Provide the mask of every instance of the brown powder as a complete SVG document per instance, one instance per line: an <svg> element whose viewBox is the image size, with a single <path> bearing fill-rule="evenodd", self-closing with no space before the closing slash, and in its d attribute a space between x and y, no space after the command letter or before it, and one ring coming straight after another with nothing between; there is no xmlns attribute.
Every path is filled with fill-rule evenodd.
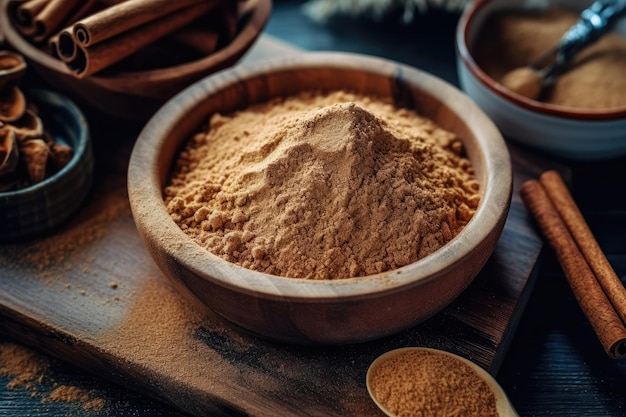
<svg viewBox="0 0 626 417"><path fill-rule="evenodd" d="M390 357L373 368L369 377L371 392L375 399L396 416L428 417L432 416L479 417L497 417L496 398L489 386L469 365L451 356L423 350L406 350Z"/></svg>
<svg viewBox="0 0 626 417"><path fill-rule="evenodd" d="M470 163L463 155L463 146L459 138L416 113L377 99L344 92L327 94L307 93L258 105L230 115L213 115L207 132L195 135L180 155L170 181L164 191L166 203L174 221L203 247L227 260L251 269L286 277L317 279L356 277L388 271L411 263L437 250L455 236L471 218L479 201L478 186Z"/></svg>
<svg viewBox="0 0 626 417"><path fill-rule="evenodd" d="M82 410L98 411L104 408L106 403L104 399L98 396L92 391L88 391L72 385L65 385L57 384L49 375L50 362L48 358L22 345L8 342L0 343L0 376L11 378L7 385L7 389L22 389L30 391L33 397L41 397L41 403L51 402L80 403ZM52 383L52 390L46 387L46 383Z"/></svg>
<svg viewBox="0 0 626 417"><path fill-rule="evenodd" d="M80 402L82 405L82 409L86 411L98 411L103 409L105 405L105 400L102 398L94 397L92 393L84 390L76 386L68 385L57 385L42 402L46 402L50 401L55 402L63 402L67 403Z"/></svg>
<svg viewBox="0 0 626 417"><path fill-rule="evenodd" d="M124 194L102 193L95 197L94 203L86 210L80 213L69 226L58 233L37 241L22 253L22 259L34 264L40 269L44 269L52 265L64 262L77 251L82 249L88 244L97 240L108 233L110 223L129 211L128 201Z"/></svg>
<svg viewBox="0 0 626 417"><path fill-rule="evenodd" d="M0 343L0 375L11 378L7 386L10 389L20 388L31 389L37 384L41 384L43 377L48 366L48 364L45 358L20 345L12 343Z"/></svg>
<svg viewBox="0 0 626 417"><path fill-rule="evenodd" d="M256 337L239 331L197 301L181 295L163 275L145 276L141 286L136 289L132 304L119 324L96 336L96 344L112 358L119 358L121 367L155 386L161 401L169 402L194 415L216 415L225 412L220 406L213 414L210 410L212 406L200 392L216 398L218 403L239 410L242 415L276 416L276 406L297 415L299 410L295 404L309 404L311 414L329 414L329 404L320 398L335 398L331 406L336 415L370 415L374 405L367 402L366 390L346 390L345 386L354 383L355 373L348 364L337 364L332 370L327 369L332 360L307 351L295 352L288 346L266 345ZM318 371L331 376L333 383L319 377ZM268 399L290 399L269 403Z"/></svg>
<svg viewBox="0 0 626 417"><path fill-rule="evenodd" d="M155 363L160 364L173 375L177 374L176 369L181 369L179 361L186 361L188 357L196 357L197 346L189 346L195 341L189 336L192 331L204 318L201 313L206 310L190 300L184 299L166 282L159 277L150 277L142 287L138 289L136 300L126 318L109 332L99 335L97 343L107 351L111 350L122 352L124 357L132 361L141 361L148 358ZM165 348L170 345L175 347L175 351L169 351Z"/></svg>
<svg viewBox="0 0 626 417"><path fill-rule="evenodd" d="M145 284L138 288L136 298L124 320L106 332L97 336L97 345L112 356L121 358L125 369L140 368L145 379L157 381L161 391L159 395L161 400L182 406L180 399L189 396L194 390L209 391L217 395L227 394L232 387L244 383L238 380L241 371L227 361L221 360L219 354L210 350L193 334L206 320L207 308L190 299L184 298L161 276L147 277ZM233 331L233 341L237 340Z"/></svg>
<svg viewBox="0 0 626 417"><path fill-rule="evenodd" d="M511 71L529 65L533 60L558 43L561 37L577 19L579 14L572 11L552 8L545 10L506 12L496 13L488 19L476 40L473 53L478 64L493 80L501 80ZM565 72L557 78L553 86L541 100L556 105L575 108L594 109L618 108L626 106L626 79L623 75L626 71L626 38L616 33L609 33L579 53Z"/></svg>

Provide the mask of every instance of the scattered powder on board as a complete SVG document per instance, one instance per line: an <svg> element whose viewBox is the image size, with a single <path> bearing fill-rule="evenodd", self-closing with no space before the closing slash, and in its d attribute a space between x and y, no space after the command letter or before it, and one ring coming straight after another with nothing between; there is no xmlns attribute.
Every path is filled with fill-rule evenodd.
<svg viewBox="0 0 626 417"><path fill-rule="evenodd" d="M161 400L171 402L184 410L197 406L197 393L207 392L246 415L276 415L276 406L292 409L298 415L298 405L309 404L315 411L317 402L322 414L328 414L328 406L338 415L345 415L347 410L358 415L369 415L374 405L367 401L367 391L344 388L354 383L354 375L345 370L347 363L337 363L329 367L330 361L319 355L278 344L267 344L254 337L239 331L196 300L181 295L164 276L146 276L128 312L117 325L96 336L96 344L113 357L121 358L126 369L138 369L145 381L158 381L159 396ZM208 410L215 404L204 402L195 412L213 416ZM224 408L218 408L215 414L223 414ZM334 383L329 383L328 375Z"/></svg>
<svg viewBox="0 0 626 417"><path fill-rule="evenodd" d="M147 277L128 313L118 325L97 336L96 343L113 357L122 358L124 367L139 367L148 382L151 378L159 382L161 400L172 402L182 408L181 397L191 396L188 389L192 392L210 391L218 396L228 392L233 386L251 382L238 380L238 376L242 371L236 369L235 365L221 359L219 354L208 349L193 333L206 320L207 308L190 299L183 298L164 277L151 276ZM183 407L196 406L191 400ZM211 403L204 405L209 408Z"/></svg>
<svg viewBox="0 0 626 417"><path fill-rule="evenodd" d="M7 386L9 389L22 388L32 389L37 384L42 383L43 377L47 369L48 364L44 357L20 345L12 343L0 343L0 375L11 378Z"/></svg>
<svg viewBox="0 0 626 417"><path fill-rule="evenodd" d="M9 378L7 389L21 389L29 391L33 397L39 397L42 403L52 402L75 403L80 405L82 410L89 411L98 411L103 409L105 405L105 400L91 390L85 390L77 386L71 385L59 384L52 379L49 371L50 363L49 359L31 349L16 343L6 342L0 342L0 376Z"/></svg>
<svg viewBox="0 0 626 417"><path fill-rule="evenodd" d="M51 235L33 242L30 246L21 249L21 258L42 270L61 263L69 259L77 252L84 249L87 245L100 239L110 231L110 224L117 219L130 212L126 191L122 189L110 189L104 190L93 196L93 202L77 214L66 227Z"/></svg>
<svg viewBox="0 0 626 417"><path fill-rule="evenodd" d="M191 340L189 334L204 318L203 314L207 309L189 299L183 299L164 278L156 276L145 277L145 284L136 291L133 304L125 318L108 332L103 333L97 337L98 344L108 351L120 351L124 357L132 361L139 361L148 358L156 364L160 364L174 374L176 368L182 369L177 360L185 356L195 356L197 348L190 346ZM167 351L169 345L175 346L175 351Z"/></svg>
<svg viewBox="0 0 626 417"><path fill-rule="evenodd" d="M41 402L56 402L73 403L78 402L82 405L82 409L85 410L95 411L103 409L105 405L105 399L98 397L94 397L92 393L73 385L56 385L53 389Z"/></svg>
<svg viewBox="0 0 626 417"><path fill-rule="evenodd" d="M338 91L329 94L307 93L263 103L229 115L213 114L207 132L196 134L181 153L164 194L168 210L176 223L199 244L218 256L247 268L292 278L325 279L356 277L379 273L407 265L439 249L456 235L473 216L479 201L479 187L460 139L428 119L375 98Z"/></svg>

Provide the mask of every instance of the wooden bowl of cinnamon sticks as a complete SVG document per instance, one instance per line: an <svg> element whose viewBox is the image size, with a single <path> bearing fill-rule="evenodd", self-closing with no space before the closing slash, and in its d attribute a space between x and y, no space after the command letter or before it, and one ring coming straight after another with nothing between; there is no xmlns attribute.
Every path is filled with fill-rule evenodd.
<svg viewBox="0 0 626 417"><path fill-rule="evenodd" d="M178 92L204 76L233 65L253 44L265 27L271 12L271 0L91 0L84 2L72 0L3 0L1 4L0 23L7 43L24 56L35 71L54 88L65 93L86 109L93 109L118 118L145 121L166 101Z"/></svg>
<svg viewBox="0 0 626 417"><path fill-rule="evenodd" d="M276 341L309 344L344 344L376 339L416 325L446 307L471 283L493 252L507 217L512 191L512 170L508 150L497 128L469 98L445 81L400 63L357 54L316 52L234 67L203 79L172 98L149 120L137 140L129 163L128 190L132 213L139 232L157 265L187 297L199 300L239 328ZM430 186L424 172L452 173L443 167L446 160L472 173L472 179ZM438 213L435 195L449 195L449 203L457 205L450 217L428 220L421 216ZM412 147L404 140L420 140L429 135L437 142L398 156ZM202 189L178 196L175 191L198 184ZM451 224L465 224L456 235L446 233ZM473 216L464 217L465 201L475 209ZM411 123L416 113L431 120ZM431 122L449 131L443 137ZM420 194L432 190L434 201ZM431 246L440 236L447 242ZM204 245L215 243L220 247L209 250ZM215 150L203 149L204 144L214 144ZM209 172L196 172L194 167L205 167ZM375 110L377 99L387 102ZM388 112L393 119L379 121ZM466 201L466 192L478 194ZM397 134L395 128L413 133ZM205 157L207 163L193 159Z"/></svg>

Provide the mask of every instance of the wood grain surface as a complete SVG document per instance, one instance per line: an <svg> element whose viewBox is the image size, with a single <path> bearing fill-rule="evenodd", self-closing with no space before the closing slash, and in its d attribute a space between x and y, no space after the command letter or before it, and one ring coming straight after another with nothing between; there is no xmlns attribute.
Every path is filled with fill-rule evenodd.
<svg viewBox="0 0 626 417"><path fill-rule="evenodd" d="M136 128L105 123L94 130L97 162L95 188L86 205L70 222L50 235L33 241L0 246L0 332L12 338L134 390L171 404L193 415L370 415L379 415L365 389L365 374L368 366L377 356L390 349L407 346L424 346L444 349L471 359L494 375L498 370L533 285L534 270L542 245L519 198L515 195L506 225L495 251L475 281L451 306L419 326L377 341L336 347L306 347L272 343L240 332L200 306L191 306L183 300L157 268L140 240L131 215L126 194L126 169ZM546 168L540 159L531 157L512 147L515 189L526 179L536 176ZM287 52L270 38L263 37L251 57L258 57L279 50Z"/></svg>

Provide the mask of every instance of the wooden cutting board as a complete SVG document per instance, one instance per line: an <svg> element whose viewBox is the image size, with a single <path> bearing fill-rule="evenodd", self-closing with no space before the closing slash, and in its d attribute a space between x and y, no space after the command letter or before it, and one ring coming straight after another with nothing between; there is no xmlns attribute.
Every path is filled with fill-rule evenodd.
<svg viewBox="0 0 626 417"><path fill-rule="evenodd" d="M119 125L97 120L93 127L96 161L96 180L93 193L79 213L58 231L34 241L0 245L0 333L132 389L166 402L194 415L369 416L380 415L367 395L365 377L368 366L377 356L391 349L408 346L426 346L448 350L473 360L493 374L497 372L532 288L535 267L543 244L517 194L520 183L548 168L548 164L511 147L515 188L510 214L495 252L474 282L452 305L422 324L385 339L354 345L327 347L283 345L260 339L240 332L203 307L189 304L173 288L151 259L135 228L126 193L126 169L137 127ZM246 59L258 59L270 54L299 52L264 35Z"/></svg>

